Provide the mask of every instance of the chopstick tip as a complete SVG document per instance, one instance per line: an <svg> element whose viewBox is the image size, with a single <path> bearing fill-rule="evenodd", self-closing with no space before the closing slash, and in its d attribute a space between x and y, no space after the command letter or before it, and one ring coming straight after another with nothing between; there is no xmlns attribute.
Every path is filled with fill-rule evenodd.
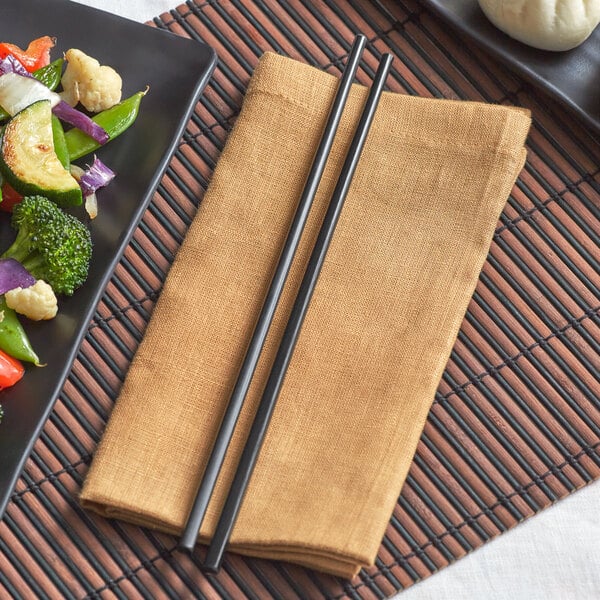
<svg viewBox="0 0 600 600"><path fill-rule="evenodd" d="M190 544L185 544L180 542L177 547L177 550L183 553L188 554L192 554L193 552L193 546L188 545Z"/></svg>
<svg viewBox="0 0 600 600"><path fill-rule="evenodd" d="M200 568L205 572L209 573L214 574L218 573L221 567L222 559L223 557L224 547L222 546L215 548L213 545L209 546L207 554L205 559Z"/></svg>
<svg viewBox="0 0 600 600"><path fill-rule="evenodd" d="M354 38L351 51L350 52L351 55L356 54L361 54L365 47L367 42L366 35L358 33Z"/></svg>

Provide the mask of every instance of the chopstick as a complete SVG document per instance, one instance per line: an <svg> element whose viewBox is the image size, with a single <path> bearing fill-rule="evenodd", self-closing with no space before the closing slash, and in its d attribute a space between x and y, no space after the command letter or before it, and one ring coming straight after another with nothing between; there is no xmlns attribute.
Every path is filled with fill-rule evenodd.
<svg viewBox="0 0 600 600"><path fill-rule="evenodd" d="M333 194L305 273L265 388L222 512L203 564L203 569L212 572L218 571L229 539L254 468L282 385L314 290L327 252L374 116L393 58L390 54L384 54L381 60Z"/></svg>
<svg viewBox="0 0 600 600"><path fill-rule="evenodd" d="M195 544L222 465L261 353L303 230L320 182L346 102L366 41L365 35L358 35L354 41L335 96L297 208L273 277L223 418L183 533L178 548L191 552Z"/></svg>

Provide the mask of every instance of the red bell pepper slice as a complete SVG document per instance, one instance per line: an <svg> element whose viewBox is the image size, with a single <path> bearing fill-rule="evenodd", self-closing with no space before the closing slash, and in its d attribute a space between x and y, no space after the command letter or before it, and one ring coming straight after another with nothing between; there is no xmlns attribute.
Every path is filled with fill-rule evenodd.
<svg viewBox="0 0 600 600"><path fill-rule="evenodd" d="M32 41L25 51L12 43L0 43L0 58L3 59L10 53L21 62L28 72L32 72L49 64L50 60L50 50L55 44L55 39L48 36L43 36Z"/></svg>
<svg viewBox="0 0 600 600"><path fill-rule="evenodd" d="M1 350L0 351L0 389L12 386L22 378L25 370L21 362Z"/></svg>
<svg viewBox="0 0 600 600"><path fill-rule="evenodd" d="M8 183L4 182L1 187L1 195L0 210L11 213L15 205L22 201L23 197L22 195L11 187Z"/></svg>

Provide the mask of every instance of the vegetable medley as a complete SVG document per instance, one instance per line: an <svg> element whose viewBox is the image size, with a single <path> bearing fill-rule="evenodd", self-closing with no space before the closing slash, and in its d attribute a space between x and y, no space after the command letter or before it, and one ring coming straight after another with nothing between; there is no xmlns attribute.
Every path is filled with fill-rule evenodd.
<svg viewBox="0 0 600 600"><path fill-rule="evenodd" d="M88 216L87 221L96 217L98 210L96 191L109 183L116 174L92 153L122 133L135 121L144 90L122 101L122 79L115 70L74 47L52 63L50 56L56 40L46 35L31 42L26 50L9 43L0 43L0 210L11 213L11 222L17 237L9 248L0 246L0 389L14 385L25 373L22 361L39 367L41 363L19 319L44 320L54 318L58 310L57 295L72 295L86 280L92 253L92 243L88 225L68 210L84 204ZM85 164L77 165L72 162L83 158Z"/></svg>

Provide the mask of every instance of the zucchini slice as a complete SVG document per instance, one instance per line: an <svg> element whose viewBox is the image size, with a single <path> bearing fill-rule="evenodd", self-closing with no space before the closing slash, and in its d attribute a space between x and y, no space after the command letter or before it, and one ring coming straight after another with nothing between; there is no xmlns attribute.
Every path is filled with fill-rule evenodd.
<svg viewBox="0 0 600 600"><path fill-rule="evenodd" d="M0 172L14 189L24 195L39 195L44 196L61 206L82 205L82 193L78 183L59 161L54 148L51 105L49 100L41 100L30 105L18 113L7 123L0 141Z"/></svg>

